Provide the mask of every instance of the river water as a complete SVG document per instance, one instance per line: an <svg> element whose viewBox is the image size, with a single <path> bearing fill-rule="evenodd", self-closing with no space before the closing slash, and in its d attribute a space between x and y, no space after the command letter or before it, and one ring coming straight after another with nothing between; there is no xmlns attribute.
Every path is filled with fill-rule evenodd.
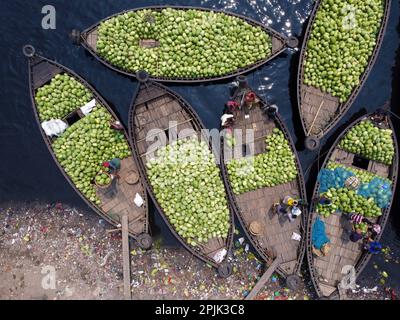
<svg viewBox="0 0 400 320"><path fill-rule="evenodd" d="M84 48L74 46L67 35L73 29L82 30L107 16L126 9L159 4L188 5L222 9L242 14L262 22L287 35L294 35L302 38L307 20L314 2L310 0L220 1L215 0L171 1L147 1L129 0L109 1L89 0L81 1L39 0L33 1L1 1L0 20L0 32L2 36L0 76L1 103L0 108L0 203L8 201L24 202L39 201L47 203L62 202L77 206L86 206L65 180L54 163L43 142L32 111L28 88L27 62L21 52L22 45L33 44L38 52L65 65L78 73L91 83L111 105L125 124L132 95L137 85L133 80L107 69L85 52ZM267 65L248 75L249 83L265 99L277 104L299 148L299 155L306 174L308 193L312 192L317 170L317 154L301 149L302 132L297 110L296 95L296 81L299 56L298 51L292 50L285 53ZM347 122L368 111L372 111L389 100L392 104L392 110L399 115L400 59L399 2L393 2L387 31L380 54L365 86L349 112L323 142L322 152L326 151ZM208 129L219 128L219 118L229 93L226 82L185 86L169 85L193 105ZM374 263L389 274L388 285L399 288L400 267L393 262L385 262L383 256L373 258L363 273L360 280L363 285L373 285L379 278L378 271L373 268ZM390 219L383 238L384 244L389 246L396 257L400 257L400 204L397 193ZM46 5L53 5L56 10L56 30L45 30L41 28L42 8ZM153 213L154 232L162 235L165 244L178 245L156 213ZM397 120L395 124L398 133L400 124Z"/></svg>

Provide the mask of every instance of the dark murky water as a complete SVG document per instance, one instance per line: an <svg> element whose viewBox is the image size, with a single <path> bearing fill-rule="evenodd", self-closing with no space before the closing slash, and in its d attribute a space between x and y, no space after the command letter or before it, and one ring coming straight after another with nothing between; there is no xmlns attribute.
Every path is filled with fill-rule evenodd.
<svg viewBox="0 0 400 320"><path fill-rule="evenodd" d="M93 84L119 115L123 122L127 124L127 114L132 94L137 85L134 81L105 68L86 53L83 47L74 47L68 37L69 32L74 28L82 30L107 16L125 9L158 4L189 5L223 9L243 14L269 25L287 35L301 36L304 32L305 22L312 8L313 0L219 1L215 0L193 1L133 1L129 0L111 1L88 0L82 1L38 0L34 1L2 1L0 13L0 32L2 36L0 78L1 103L0 108L0 146L2 162L0 168L0 201L30 201L37 200L50 203L59 201L79 206L85 205L69 186L54 163L43 142L33 116L28 89L27 63L21 52L22 45L31 43L40 53L69 67ZM322 152L327 150L344 124L365 111L371 111L391 99L393 111L400 114L398 89L400 85L399 20L399 3L393 0L392 9L386 36L376 64L364 88L351 109L338 126L328 137ZM299 52L293 51L285 54L248 76L250 83L261 96L277 104L295 139L301 144L302 133L296 107L296 81ZM217 128L224 104L229 96L226 82L191 86L170 86L192 104L208 128ZM385 231L384 242L400 257L400 203L397 195L388 226ZM373 259L363 274L364 284L372 284L377 278L377 272L372 268L373 261L390 274L389 285L398 287L400 272L399 264L386 263L381 256ZM45 30L41 29L42 7L48 4L54 5L57 13L57 30ZM316 153L300 151L300 157L305 171L318 158ZM155 224L161 228L161 232L170 244L176 243L155 214ZM308 177L308 189L311 194L317 170L315 166ZM400 122L396 122L396 128L399 133Z"/></svg>

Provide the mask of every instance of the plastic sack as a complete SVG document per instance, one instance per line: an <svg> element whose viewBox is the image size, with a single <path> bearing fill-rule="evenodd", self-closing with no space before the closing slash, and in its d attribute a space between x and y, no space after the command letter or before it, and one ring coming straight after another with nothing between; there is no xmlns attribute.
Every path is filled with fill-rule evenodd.
<svg viewBox="0 0 400 320"><path fill-rule="evenodd" d="M331 169L322 169L318 176L318 181L320 185L320 193L324 193L326 192L331 188L339 189L344 187L345 186L345 182L349 177L354 176L355 176L355 174L348 170L340 167L333 170Z"/></svg>
<svg viewBox="0 0 400 320"><path fill-rule="evenodd" d="M68 127L67 123L59 119L53 120L46 121L42 123L41 122L41 126L45 132L47 136L60 136Z"/></svg>
<svg viewBox="0 0 400 320"><path fill-rule="evenodd" d="M136 193L136 195L134 199L134 203L135 203L137 207L141 207L144 203L144 202L141 196L139 195L141 194Z"/></svg>
<svg viewBox="0 0 400 320"><path fill-rule="evenodd" d="M97 100L93 99L91 101L86 104L82 107L80 108L82 112L85 116L89 114L95 106L96 105L96 101Z"/></svg>
<svg viewBox="0 0 400 320"><path fill-rule="evenodd" d="M386 180L382 178L374 177L369 183L365 183L361 185L358 191L358 194L368 199L372 197L379 208L386 208L390 203L392 198L393 192L390 183Z"/></svg>
<svg viewBox="0 0 400 320"><path fill-rule="evenodd" d="M220 250L213 256L213 260L217 262L217 263L221 263L224 259L227 253L227 250L226 249L222 249Z"/></svg>
<svg viewBox="0 0 400 320"><path fill-rule="evenodd" d="M295 232L293 232L291 238L292 240L299 241L301 240L301 235Z"/></svg>

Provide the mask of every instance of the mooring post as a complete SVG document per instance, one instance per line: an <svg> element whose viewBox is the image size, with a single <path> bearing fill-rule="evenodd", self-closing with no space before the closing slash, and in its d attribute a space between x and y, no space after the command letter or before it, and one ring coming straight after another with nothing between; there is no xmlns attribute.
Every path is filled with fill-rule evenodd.
<svg viewBox="0 0 400 320"><path fill-rule="evenodd" d="M246 296L245 300L250 300L254 299L262 288L272 275L277 268L278 268L282 261L281 257L279 255L273 262L253 288L250 293Z"/></svg>
<svg viewBox="0 0 400 320"><path fill-rule="evenodd" d="M130 266L130 254L129 245L128 222L128 217L129 216L126 215L122 216L122 243L123 263L123 267L124 289L124 296L126 300L131 300L131 295Z"/></svg>

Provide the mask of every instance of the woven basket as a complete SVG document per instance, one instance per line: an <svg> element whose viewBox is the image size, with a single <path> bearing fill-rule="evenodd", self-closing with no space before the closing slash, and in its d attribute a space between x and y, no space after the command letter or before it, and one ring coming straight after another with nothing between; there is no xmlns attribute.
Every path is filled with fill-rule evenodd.
<svg viewBox="0 0 400 320"><path fill-rule="evenodd" d="M105 174L109 176L110 178L110 183L106 185L99 185L96 181L96 179L94 179L94 182L97 187L102 189L106 189L107 188L111 185L112 181L111 176L108 172L102 171L100 171L96 176L98 175Z"/></svg>
<svg viewBox="0 0 400 320"><path fill-rule="evenodd" d="M125 178L126 183L130 184L128 185L133 185L137 183L139 180L139 176L137 172L133 170L131 170Z"/></svg>

